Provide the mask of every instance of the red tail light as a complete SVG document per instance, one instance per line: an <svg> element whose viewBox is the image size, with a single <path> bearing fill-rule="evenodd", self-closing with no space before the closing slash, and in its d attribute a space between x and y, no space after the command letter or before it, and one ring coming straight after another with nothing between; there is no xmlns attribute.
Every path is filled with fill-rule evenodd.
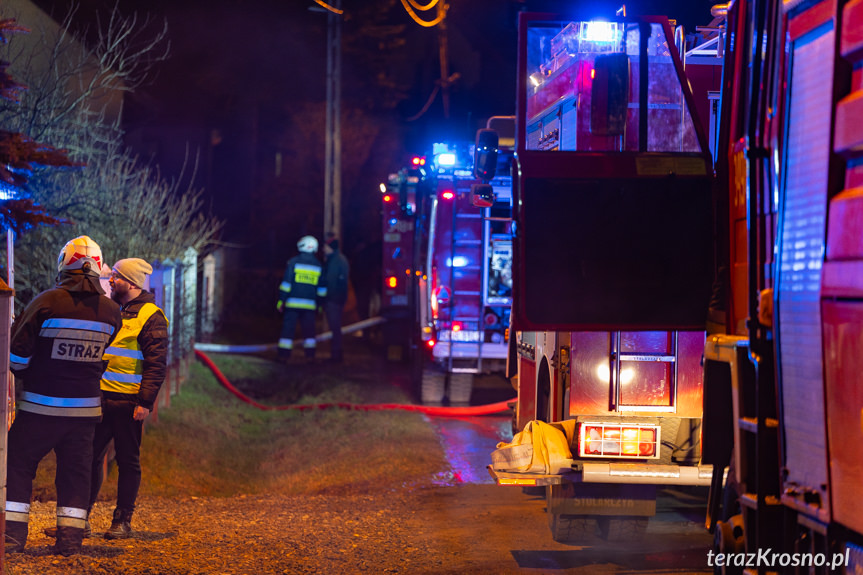
<svg viewBox="0 0 863 575"><path fill-rule="evenodd" d="M659 445L660 427L656 425L644 424L623 424L603 423L583 423L580 428L579 437L579 455L583 457L630 458L658 458L660 450Z"/></svg>
<svg viewBox="0 0 863 575"><path fill-rule="evenodd" d="M386 282L388 287L391 288L396 288L397 286L397 279L395 276L391 276L389 277L388 277Z"/></svg>
<svg viewBox="0 0 863 575"><path fill-rule="evenodd" d="M450 190L447 190L442 193L442 198L447 200L451 200L455 196L454 192Z"/></svg>
<svg viewBox="0 0 863 575"><path fill-rule="evenodd" d="M383 197L383 201L387 203L391 201L392 201L392 196L388 194L385 194Z"/></svg>

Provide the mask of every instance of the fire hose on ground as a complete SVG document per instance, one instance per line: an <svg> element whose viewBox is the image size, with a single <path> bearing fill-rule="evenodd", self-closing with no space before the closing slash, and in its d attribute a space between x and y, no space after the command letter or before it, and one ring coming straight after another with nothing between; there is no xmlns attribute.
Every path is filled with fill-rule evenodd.
<svg viewBox="0 0 863 575"><path fill-rule="evenodd" d="M294 410L305 411L329 409L343 409L357 411L375 411L398 410L418 412L433 416L455 417L493 414L508 411L513 400L509 400L480 406L458 407L427 406L408 404L355 404L343 402L334 402L315 404L269 406L259 403L235 387L204 352L231 353L261 353L277 349L277 344L253 345L228 345L195 343L195 356L209 368L221 385L240 400L259 409L269 411L279 411ZM342 334L358 331L385 322L385 318L375 317L342 328ZM331 339L333 333L327 332L316 337L317 342Z"/></svg>

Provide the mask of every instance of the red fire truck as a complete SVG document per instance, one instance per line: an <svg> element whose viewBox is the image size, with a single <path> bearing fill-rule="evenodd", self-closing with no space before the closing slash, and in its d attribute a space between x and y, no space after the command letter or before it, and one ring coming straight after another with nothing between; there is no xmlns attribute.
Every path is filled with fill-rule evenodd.
<svg viewBox="0 0 863 575"><path fill-rule="evenodd" d="M550 15L522 13L519 20L515 192L514 276L512 326L516 330L517 400L517 429L534 419L549 422L575 420L575 433L570 445L573 461L565 473L544 476L491 470L500 484L547 485L549 524L556 540L569 540L600 535L613 540L641 534L655 511L656 487L665 484L708 485L712 469L700 466L700 425L702 414L702 358L706 313L715 274L713 252L712 158L669 21L662 16L583 23Z"/></svg>
<svg viewBox="0 0 863 575"><path fill-rule="evenodd" d="M414 321L413 306L417 280L414 273L415 265L415 241L416 201L418 189L426 176L425 157L414 156L408 166L389 176L387 184L381 184L382 218L382 279L380 313L387 320L383 330L389 356L393 359L401 359Z"/></svg>
<svg viewBox="0 0 863 575"><path fill-rule="evenodd" d="M718 572L863 573L863 418L863 193L863 4L858 0L789 1L771 0L736 0L727 5L727 37L721 101L722 114L717 165L727 225L722 227L728 292L721 300L726 316L724 333L709 336L705 350L704 456L718 468L729 465L724 499L720 497L721 480L718 476L711 491L708 526L715 529Z"/></svg>
<svg viewBox="0 0 863 575"><path fill-rule="evenodd" d="M435 144L429 157L416 157L410 167L393 176L384 191L384 311L392 316L400 306L409 319L405 341L411 350L410 359L416 370L416 381L423 403L441 403L446 397L451 404L469 403L474 375L482 373L504 373L512 283L511 193L510 158L505 138L500 168L491 183L496 198L484 208L476 208L471 201L471 186L478 182L473 173L473 144ZM495 118L490 121L505 133L507 118Z"/></svg>

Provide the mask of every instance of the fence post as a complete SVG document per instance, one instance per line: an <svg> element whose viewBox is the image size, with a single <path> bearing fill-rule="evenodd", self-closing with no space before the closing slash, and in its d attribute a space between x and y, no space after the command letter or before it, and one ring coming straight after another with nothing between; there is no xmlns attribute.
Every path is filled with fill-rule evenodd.
<svg viewBox="0 0 863 575"><path fill-rule="evenodd" d="M0 477L3 481L0 485L0 507L3 513L3 520L0 524L0 540L5 541L5 518L7 474L7 456L9 419L11 414L10 405L12 399L10 395L10 385L11 375L9 371L10 349L10 331L12 316L12 308L11 301L15 292L0 278L0 422L2 422L2 431L0 435ZM0 573L5 573L5 546L0 549Z"/></svg>
<svg viewBox="0 0 863 575"><path fill-rule="evenodd" d="M182 324L180 332L181 339L179 349L179 370L175 393L179 393L181 385L188 377L191 362L194 357L194 349L197 321L197 297L198 251L190 246L184 253L182 267L182 289L180 293L182 298Z"/></svg>
<svg viewBox="0 0 863 575"><path fill-rule="evenodd" d="M169 260L153 262L154 273L151 275L150 290L155 296L155 303L164 311L168 324L168 346L166 378L154 407L154 420L158 418L158 408L163 407L167 408L170 403L171 387L174 376L172 366L175 354L172 335L175 329L174 322L175 317L174 284L173 278L174 274L173 262Z"/></svg>

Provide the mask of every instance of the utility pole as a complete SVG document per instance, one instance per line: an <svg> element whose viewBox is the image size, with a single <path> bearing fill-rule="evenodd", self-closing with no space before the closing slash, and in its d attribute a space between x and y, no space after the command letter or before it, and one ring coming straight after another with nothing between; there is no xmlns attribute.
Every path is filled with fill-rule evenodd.
<svg viewBox="0 0 863 575"><path fill-rule="evenodd" d="M341 27L342 19L341 10L342 0L333 0L331 5L338 11L328 11L327 42L326 109L325 164L325 178L324 235L332 230L341 240L342 225L341 216L341 132L340 128L341 78Z"/></svg>
<svg viewBox="0 0 863 575"><path fill-rule="evenodd" d="M449 119L450 107L450 92L449 88L451 81L448 69L448 40L446 22L445 18L446 14L447 6L443 0L438 1L438 17L441 21L438 25L439 41L439 53L441 73L441 91L444 114L444 118Z"/></svg>

